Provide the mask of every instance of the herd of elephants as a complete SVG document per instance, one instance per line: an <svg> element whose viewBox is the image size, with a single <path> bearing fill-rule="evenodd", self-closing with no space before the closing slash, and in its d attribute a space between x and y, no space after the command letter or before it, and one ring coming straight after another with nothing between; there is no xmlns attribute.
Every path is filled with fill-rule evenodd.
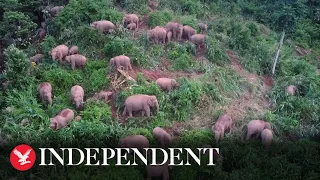
<svg viewBox="0 0 320 180"><path fill-rule="evenodd" d="M152 29L147 31L148 40L152 41L155 44L164 44L171 40L184 38L195 44L198 48L205 43L207 29L207 25L203 23L198 24L201 31L198 35L195 29L190 26L179 24L181 23L170 21L165 27L157 26ZM136 94L126 98L124 105L124 110L121 116L126 116L133 117L132 112L137 111L141 111L142 116L150 117L150 108L155 108L159 113L159 106L157 97L153 95ZM58 60L60 65L65 62L71 64L72 70L80 66L84 71L87 58L78 53L78 46L69 47L63 44L61 44L52 49L49 53L53 61ZM249 140L251 136L255 134L256 138L261 137L262 143L266 149L270 146L273 136L270 123L262 120L251 120L247 126L247 135L246 140ZM50 119L50 128L54 130L65 128L73 119L80 120L80 116L74 117L75 115L73 110L66 108L61 111L58 115ZM226 129L231 133L233 121L229 115L223 113L212 127L212 131L215 135L216 143L223 140ZM149 141L144 135L131 135L119 140L119 147L136 148L140 149L149 147ZM153 129L153 138L164 148L169 147L172 142L172 136L162 128L157 127ZM84 91L82 86L75 85L71 88L70 95L77 110L83 110L84 104ZM39 85L39 92L42 102L48 104L53 105L52 85L48 82L44 82ZM156 176L163 176L163 179L169 179L168 168L168 163L161 166L148 166L147 169L149 178ZM104 33L111 33L117 28L112 22L105 20L91 22L90 26ZM126 70L132 70L130 61L130 57L124 55L120 55L110 59L110 65L114 65L118 68L123 68ZM164 91L170 92L173 88L181 85L175 79L165 78L158 78L155 83ZM136 31L139 25L139 17L135 14L125 14L122 22L129 30ZM101 91L95 94L95 98L108 102L113 92L109 91ZM37 66L42 60L44 54L38 54L30 58L30 63ZM51 14L55 17L63 8L63 6L56 6L51 9ZM156 0L148 0L148 4L150 8L155 9L159 4ZM44 24L41 24L42 28L39 34L41 39L45 36ZM287 91L292 95L295 90L295 86L290 86ZM202 147L208 147L207 144Z"/></svg>

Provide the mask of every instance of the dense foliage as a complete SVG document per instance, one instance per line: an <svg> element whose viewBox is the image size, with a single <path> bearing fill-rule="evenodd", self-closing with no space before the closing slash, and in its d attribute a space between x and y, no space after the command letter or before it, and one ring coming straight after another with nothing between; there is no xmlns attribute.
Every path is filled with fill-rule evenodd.
<svg viewBox="0 0 320 180"><path fill-rule="evenodd" d="M224 162L216 167L196 166L174 167L170 174L170 178L183 180L199 178L206 179L320 179L319 165L320 159L319 142L313 142L319 138L320 128L320 88L319 67L320 24L319 2L310 0L235 0L161 0L157 10L148 13L147 0L97 0L43 1L5 0L0 2L0 36L2 51L6 59L5 70L1 75L1 81L6 82L7 88L1 87L0 98L0 148L6 140L9 144L1 153L0 179L15 177L19 179L42 179L48 176L58 179L129 179L142 179L146 170L144 166L120 167L43 167L35 166L29 173L19 173L11 167L8 155L14 146L20 143L30 144L34 147L113 147L117 145L119 138L134 134L142 134L148 138L152 147L159 147L152 136L152 129L158 126L169 129L180 125L180 135L175 137L174 146L195 148L207 143L216 148L210 127L225 110L233 110L234 128L233 133L227 133L225 139L219 145ZM194 27L199 33L198 22L208 23L208 28L205 52L199 53L195 46L188 42L173 41L164 45L154 45L146 39L146 30L158 26L165 26L170 20ZM84 110L75 112L83 118L78 122L74 121L66 128L56 131L49 129L49 119L65 108L75 109L70 99L70 88L77 84L84 88L86 101ZM156 114L153 110L150 118L140 117L128 118L126 124L122 124L121 115L124 108L124 101L129 95L140 94L156 95L161 110ZM72 70L69 64L58 65L47 53L58 44L77 45L80 53L87 57L86 70ZM271 122L274 133L274 142L269 151L264 151L260 141L243 142L246 131L246 124L253 119L264 119ZM110 58L123 54L129 56L137 76L136 83L129 81L125 82L109 63ZM146 76L155 69L169 76L175 77L181 86L168 93L161 91L157 85ZM120 24L124 13L138 13L143 25L134 35ZM282 31L286 32L284 44L281 50L272 87L266 89L263 80L271 75L273 60ZM54 102L52 106L43 105L38 96L38 85L42 82L50 82L53 88ZM90 28L89 23L102 19L110 20L118 27L114 34L105 34ZM91 97L100 90L112 90L116 91L115 102L108 104ZM40 52L44 54L43 62L34 67L30 65L28 58ZM46 36L42 42L38 42L37 35L42 20L46 23ZM55 5L64 5L64 9L54 19L48 11ZM301 56L295 54L296 45L305 49L312 48L311 53ZM285 90L288 85L297 85L296 96L290 96ZM264 102L261 98L269 102L270 106L263 106Z"/></svg>

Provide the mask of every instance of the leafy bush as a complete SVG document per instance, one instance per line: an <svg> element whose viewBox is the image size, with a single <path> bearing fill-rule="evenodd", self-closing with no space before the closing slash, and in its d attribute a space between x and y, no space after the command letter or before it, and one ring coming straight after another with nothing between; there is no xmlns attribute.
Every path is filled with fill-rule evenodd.
<svg viewBox="0 0 320 180"><path fill-rule="evenodd" d="M3 52L6 57L5 69L4 74L4 78L8 80L8 89L14 89L12 88L22 89L29 86L32 81L32 78L28 76L30 76L30 66L31 68L27 55L21 50L20 50L13 45L11 45Z"/></svg>
<svg viewBox="0 0 320 180"><path fill-rule="evenodd" d="M164 11L155 11L150 13L148 18L147 23L150 28L154 28L156 26L165 26L168 22L172 20L173 16L173 13L171 11L167 10L162 10Z"/></svg>
<svg viewBox="0 0 320 180"><path fill-rule="evenodd" d="M0 35L2 36L1 40L2 39L7 47L8 45L12 44L15 44L20 47L26 47L30 44L32 40L30 35L32 31L36 29L36 24L31 21L30 17L21 12L13 11L9 11L4 13L3 20L0 24Z"/></svg>
<svg viewBox="0 0 320 180"><path fill-rule="evenodd" d="M91 92L95 92L101 90L105 87L106 87L110 84L110 80L108 79L107 78L106 69L99 69L97 70L92 72L89 77L85 84L86 84L85 87L87 87L87 91Z"/></svg>
<svg viewBox="0 0 320 180"><path fill-rule="evenodd" d="M96 100L87 100L85 104L85 108L83 112L82 110L80 114L82 118L82 121L88 121L97 122L95 123L101 122L108 123L111 119L111 110L110 106L109 106L102 101Z"/></svg>
<svg viewBox="0 0 320 180"><path fill-rule="evenodd" d="M129 13L134 13L143 15L147 13L148 11L148 5L146 0L119 0L122 2L120 2L122 7L126 9L128 12Z"/></svg>
<svg viewBox="0 0 320 180"><path fill-rule="evenodd" d="M225 64L225 63L229 61L227 57L225 52L222 50L224 49L221 43L217 40L213 38L209 37L207 38L206 39L206 47L207 45L206 58L210 61L216 63L219 65Z"/></svg>
<svg viewBox="0 0 320 180"><path fill-rule="evenodd" d="M133 41L128 39L121 39L118 37L116 37L116 38L109 42L105 44L104 49L105 54L108 59L109 59L116 56L123 55L129 56L131 60L131 64L134 65L146 66L150 64L150 62L148 61L146 56L144 55L142 47L138 46L137 46L136 42Z"/></svg>
<svg viewBox="0 0 320 180"><path fill-rule="evenodd" d="M105 19L110 21L115 24L121 22L122 18L122 14L111 7L112 2L108 0L100 0L96 1L84 0L79 1L77 0L72 0L55 19L53 24L54 28L58 34L68 28L72 28L72 29L84 24L88 25L94 21Z"/></svg>

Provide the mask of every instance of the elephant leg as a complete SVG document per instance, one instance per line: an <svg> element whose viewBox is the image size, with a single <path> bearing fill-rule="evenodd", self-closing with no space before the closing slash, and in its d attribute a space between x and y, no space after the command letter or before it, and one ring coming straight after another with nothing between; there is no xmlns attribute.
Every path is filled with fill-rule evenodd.
<svg viewBox="0 0 320 180"><path fill-rule="evenodd" d="M59 59L60 65L62 62L63 56L61 51L59 51Z"/></svg>
<svg viewBox="0 0 320 180"><path fill-rule="evenodd" d="M125 116L127 112L127 108L125 107L123 112L122 115L123 116Z"/></svg>
<svg viewBox="0 0 320 180"><path fill-rule="evenodd" d="M229 132L231 135L232 129L232 123L229 127Z"/></svg>
<svg viewBox="0 0 320 180"><path fill-rule="evenodd" d="M248 141L250 138L252 134L248 132L247 135L246 140Z"/></svg>
<svg viewBox="0 0 320 180"><path fill-rule="evenodd" d="M258 139L260 135L260 132L256 133L256 134L255 138Z"/></svg>
<svg viewBox="0 0 320 180"><path fill-rule="evenodd" d="M146 112L147 117L150 117L150 109L149 105L148 105L144 107L144 111Z"/></svg>
<svg viewBox="0 0 320 180"><path fill-rule="evenodd" d="M128 66L130 70L133 70L131 64L128 65Z"/></svg>

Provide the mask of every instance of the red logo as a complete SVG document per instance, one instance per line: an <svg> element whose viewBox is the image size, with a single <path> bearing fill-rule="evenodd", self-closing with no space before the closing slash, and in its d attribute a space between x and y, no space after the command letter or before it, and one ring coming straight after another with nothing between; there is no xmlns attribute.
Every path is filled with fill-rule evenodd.
<svg viewBox="0 0 320 180"><path fill-rule="evenodd" d="M33 166L36 159L36 155L34 149L29 146L25 144L21 144L21 145L16 146L12 151L10 155L10 161L13 167L18 170L20 171L24 171L28 170Z"/></svg>

